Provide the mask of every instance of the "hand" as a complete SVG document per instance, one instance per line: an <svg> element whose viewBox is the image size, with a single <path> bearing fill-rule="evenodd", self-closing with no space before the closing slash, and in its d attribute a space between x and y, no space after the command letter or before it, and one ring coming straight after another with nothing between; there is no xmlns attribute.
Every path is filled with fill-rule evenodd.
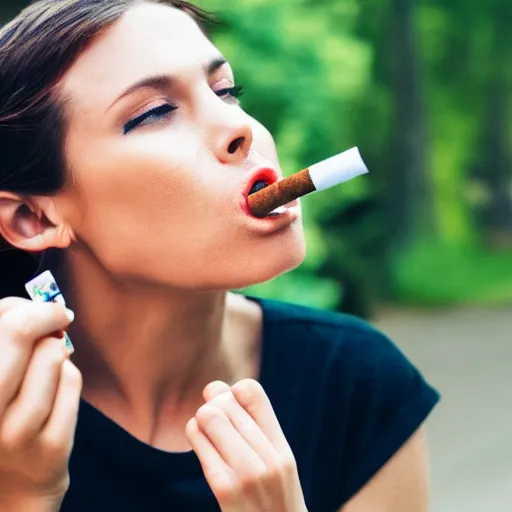
<svg viewBox="0 0 512 512"><path fill-rule="evenodd" d="M19 298L0 299L0 510L58 510L69 484L68 463L73 443L82 383L81 375L77 368L69 361L64 339L57 336L70 324L71 318L67 316L65 307L59 304L39 303Z"/></svg>
<svg viewBox="0 0 512 512"><path fill-rule="evenodd" d="M189 440L201 463L204 474L223 512L305 512L306 508L297 470L296 461L282 431L269 400L260 384L247 378L230 387L222 382L214 382L208 385L202 393L206 403L187 424L186 432Z"/></svg>

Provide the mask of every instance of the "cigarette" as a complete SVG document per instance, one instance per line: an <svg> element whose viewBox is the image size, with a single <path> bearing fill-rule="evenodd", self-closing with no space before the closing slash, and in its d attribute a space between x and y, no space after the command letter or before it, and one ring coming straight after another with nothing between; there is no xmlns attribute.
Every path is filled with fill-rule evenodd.
<svg viewBox="0 0 512 512"><path fill-rule="evenodd" d="M248 196L248 203L252 214L257 217L265 217L279 207L313 192L327 189L369 172L357 148L353 148L313 165L262 189Z"/></svg>
<svg viewBox="0 0 512 512"><path fill-rule="evenodd" d="M38 302L54 302L66 305L66 302L57 284L55 279L50 271L45 271L25 284L26 291L32 300ZM64 336L66 347L70 355L74 353L74 347L67 333L64 331Z"/></svg>

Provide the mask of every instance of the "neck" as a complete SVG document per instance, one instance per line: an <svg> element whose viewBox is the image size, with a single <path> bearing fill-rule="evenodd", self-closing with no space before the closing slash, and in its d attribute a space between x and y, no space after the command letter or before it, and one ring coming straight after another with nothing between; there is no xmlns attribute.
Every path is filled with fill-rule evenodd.
<svg viewBox="0 0 512 512"><path fill-rule="evenodd" d="M232 313L231 304L238 304L244 299L222 291L207 292L152 288L122 283L111 278L100 265L86 254L76 251L67 260L69 287L65 297L76 314L76 320L69 332L76 350L73 360L83 374L83 397L94 403L108 403L148 417L156 415L159 410L178 410L188 403L196 406L201 399L201 392L205 385L214 380L235 381L237 371L247 372L247 352L237 315Z"/></svg>

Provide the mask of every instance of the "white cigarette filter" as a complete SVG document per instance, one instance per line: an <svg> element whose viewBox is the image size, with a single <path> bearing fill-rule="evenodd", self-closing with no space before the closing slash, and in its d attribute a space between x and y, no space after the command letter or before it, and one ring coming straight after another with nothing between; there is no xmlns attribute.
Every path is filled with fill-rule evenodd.
<svg viewBox="0 0 512 512"><path fill-rule="evenodd" d="M314 186L317 191L324 190L352 179L365 174L369 172L361 156L358 147L353 148L341 153L309 167L309 175Z"/></svg>

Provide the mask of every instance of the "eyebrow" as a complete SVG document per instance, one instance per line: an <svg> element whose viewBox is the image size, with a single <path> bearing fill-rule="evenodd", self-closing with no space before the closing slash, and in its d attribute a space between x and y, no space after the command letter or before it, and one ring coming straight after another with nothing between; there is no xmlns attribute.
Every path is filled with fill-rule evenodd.
<svg viewBox="0 0 512 512"><path fill-rule="evenodd" d="M107 111L115 104L123 98L131 94L140 89L149 88L162 89L169 88L173 81L173 76L165 74L161 74L144 78L136 82L127 88L108 108ZM223 56L219 55L212 59L208 64L203 67L205 74L209 76L216 72L222 66L228 62Z"/></svg>

